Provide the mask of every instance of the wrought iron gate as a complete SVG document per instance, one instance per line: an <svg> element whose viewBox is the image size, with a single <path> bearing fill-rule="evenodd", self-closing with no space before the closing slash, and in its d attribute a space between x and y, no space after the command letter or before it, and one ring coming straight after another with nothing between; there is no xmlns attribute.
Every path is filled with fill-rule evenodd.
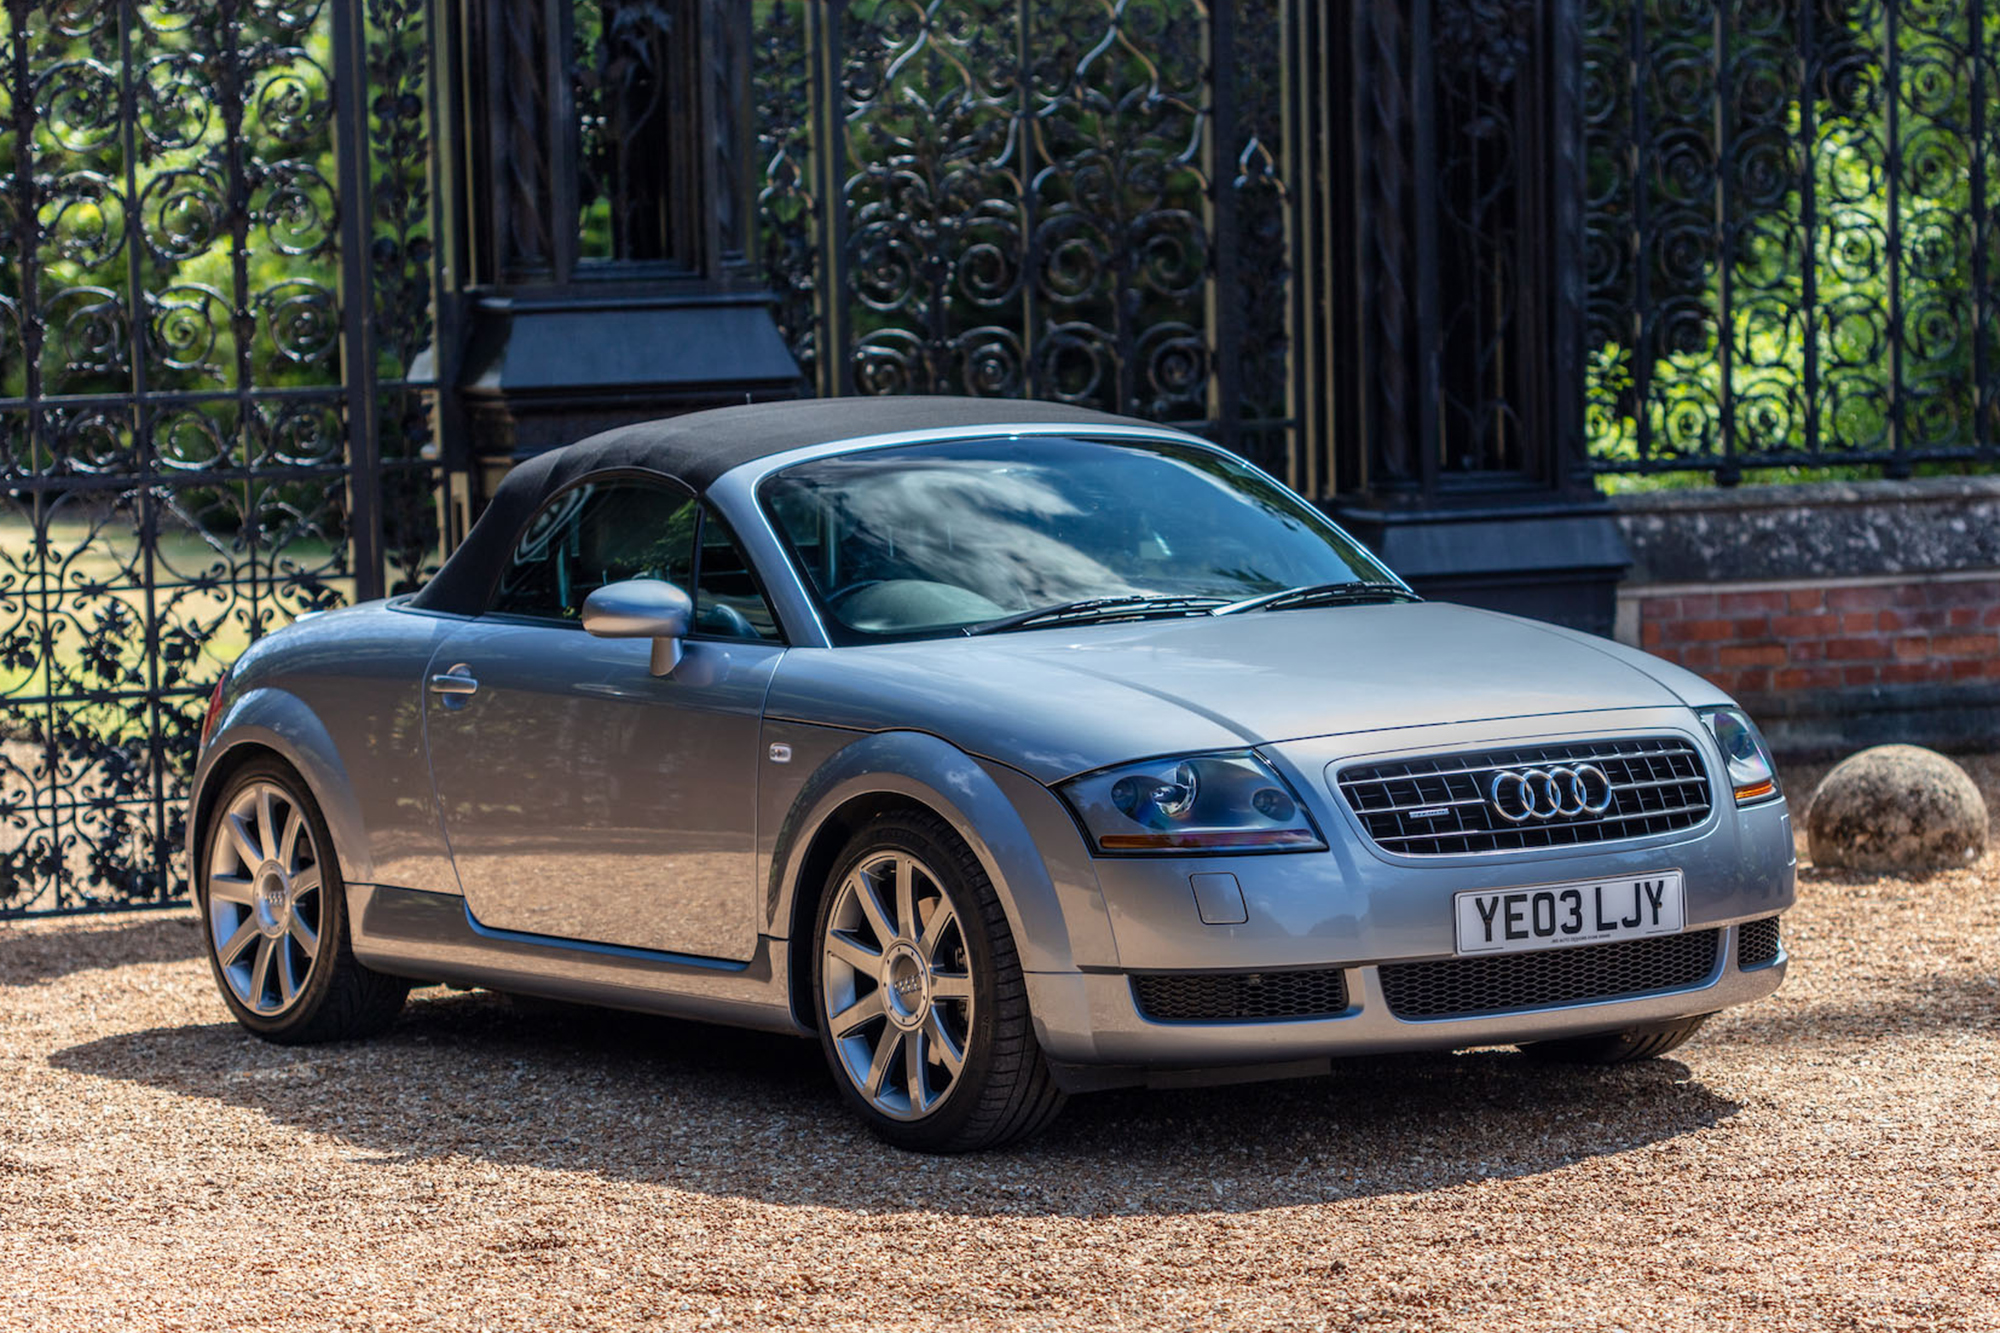
<svg viewBox="0 0 2000 1333"><path fill-rule="evenodd" d="M1760 467L1863 465L1899 477L1921 466L2000 462L2000 289L1996 289L1996 205L2000 205L2000 12L1986 0L1595 0L1585 6L1589 427L1595 465L1604 472L1708 471L1727 484Z"/></svg>
<svg viewBox="0 0 2000 1333"><path fill-rule="evenodd" d="M1293 465L1290 360L1295 239L1288 225L1286 25L1297 7L1274 0L1173 0L891 0L877 4L800 4L757 0L753 52L765 267L781 295L781 324L818 393L958 393L1045 398L1190 425L1283 474Z"/></svg>
<svg viewBox="0 0 2000 1333"><path fill-rule="evenodd" d="M395 588L436 560L435 462L416 359L430 341L432 218L426 171L428 22L421 0L6 0L0 35L0 699L0 916L152 905L180 893L167 868L182 835L183 791L205 696L224 665L251 640L302 611Z"/></svg>
<svg viewBox="0 0 2000 1333"><path fill-rule="evenodd" d="M1389 536L1440 519L1592 500L1591 473L1705 471L1727 483L1762 465L1864 464L1887 472L2000 461L2000 292L1995 275L2000 63L1994 0L771 0L0 0L0 917L170 901L186 771L207 688L243 645L301 611L407 585L440 554L439 482L478 457L504 467L534 394L544 439L650 399L598 403L541 380L472 411L463 355L479 317L649 309L695 294L742 310L769 281L780 327L815 393L956 392L1055 399L1194 425Z"/></svg>
<svg viewBox="0 0 2000 1333"><path fill-rule="evenodd" d="M397 588L438 556L437 458L419 359L475 283L534 281L462 270L447 285L439 259L482 202L503 199L483 159L438 158L431 145L463 145L455 43L521 20L569 56L504 70L508 108L534 117L528 141L573 152L574 190L596 293L659 280L664 266L645 243L651 202L624 195L674 179L618 160L616 113L657 94L697 9L689 4L554 0L6 0L0 103L0 228L13 252L0 270L0 453L7 489L0 566L0 916L152 904L181 892L166 866L181 837L182 790L205 695L225 663L250 640L302 611ZM1283 146L1284 3L1209 5L1200 0L900 0L863 4L703 1L704 24L747 15L763 268L778 290L780 321L817 392L949 391L1048 397L1192 424L1284 471L1294 459L1289 344L1294 309Z"/></svg>

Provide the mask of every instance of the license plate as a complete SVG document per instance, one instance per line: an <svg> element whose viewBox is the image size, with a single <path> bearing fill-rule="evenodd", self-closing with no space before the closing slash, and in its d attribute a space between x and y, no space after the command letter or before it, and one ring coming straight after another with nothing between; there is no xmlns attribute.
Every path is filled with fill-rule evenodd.
<svg viewBox="0 0 2000 1333"><path fill-rule="evenodd" d="M1455 895L1457 954L1468 955L1526 951L1678 933L1685 928L1682 872L1669 870L1637 877L1578 881L1529 887L1461 892Z"/></svg>

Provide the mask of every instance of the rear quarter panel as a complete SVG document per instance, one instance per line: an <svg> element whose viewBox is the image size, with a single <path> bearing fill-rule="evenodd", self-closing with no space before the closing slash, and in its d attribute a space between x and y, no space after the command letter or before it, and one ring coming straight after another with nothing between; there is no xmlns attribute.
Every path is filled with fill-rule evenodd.
<svg viewBox="0 0 2000 1333"><path fill-rule="evenodd" d="M197 809L248 746L274 750L301 772L329 822L346 880L457 894L460 890L440 828L426 760L423 730L423 673L436 646L457 621L450 618L372 603L305 619L262 640L244 655L232 673L215 733L199 758L194 788ZM201 831L191 819L191 867L200 853Z"/></svg>

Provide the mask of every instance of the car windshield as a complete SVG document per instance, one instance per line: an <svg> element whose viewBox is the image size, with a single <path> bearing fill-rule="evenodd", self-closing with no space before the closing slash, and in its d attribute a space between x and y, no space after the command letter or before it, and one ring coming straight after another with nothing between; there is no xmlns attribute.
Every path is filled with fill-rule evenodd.
<svg viewBox="0 0 2000 1333"><path fill-rule="evenodd" d="M1102 443L1064 437L1029 437L888 448L822 458L783 470L764 484L762 496L838 642L955 633L1026 613L1094 599L1122 599L1117 606L1069 608L1077 616L1181 615L1290 588L1348 582L1383 583L1392 579L1361 547L1294 494L1225 454L1170 442Z"/></svg>

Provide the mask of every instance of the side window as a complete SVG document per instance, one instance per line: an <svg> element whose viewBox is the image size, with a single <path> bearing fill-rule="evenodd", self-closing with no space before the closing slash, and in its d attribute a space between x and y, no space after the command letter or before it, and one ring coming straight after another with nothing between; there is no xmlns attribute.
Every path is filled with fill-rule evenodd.
<svg viewBox="0 0 2000 1333"><path fill-rule="evenodd" d="M705 636L776 642L782 639L774 615L731 529L716 510L704 506L698 580L695 596L695 631Z"/></svg>
<svg viewBox="0 0 2000 1333"><path fill-rule="evenodd" d="M579 485L557 496L527 525L501 577L490 611L552 619L579 621L585 599L599 587L634 577L658 578L687 588L692 578L696 502L682 491L663 485L621 478Z"/></svg>

